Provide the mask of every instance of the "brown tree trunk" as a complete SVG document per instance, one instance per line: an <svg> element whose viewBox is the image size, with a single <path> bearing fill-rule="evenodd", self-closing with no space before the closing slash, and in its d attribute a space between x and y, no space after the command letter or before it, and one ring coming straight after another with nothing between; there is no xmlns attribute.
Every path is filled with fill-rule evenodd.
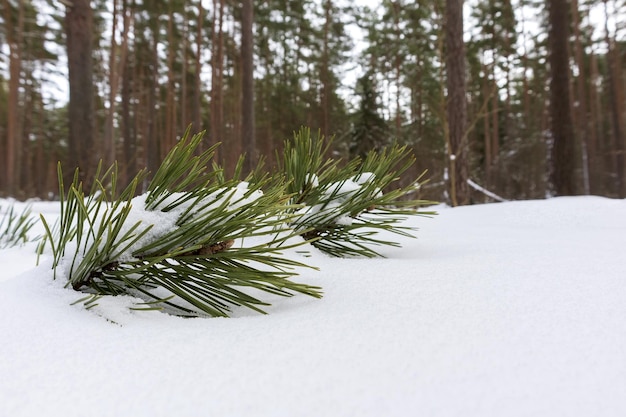
<svg viewBox="0 0 626 417"><path fill-rule="evenodd" d="M19 174L21 169L21 146L22 136L20 127L22 114L20 110L22 107L19 103L19 92L21 81L21 66L23 37L24 15L24 5L22 1L18 2L18 10L17 27L13 26L12 6L8 0L4 3L7 37L7 41L9 45L9 78L9 90L7 106L7 117L6 146L5 165L6 169L5 174L6 188L9 195L16 195L20 189L20 178Z"/></svg>
<svg viewBox="0 0 626 417"><path fill-rule="evenodd" d="M550 63L551 77L550 86L551 98L550 103L552 140L553 138L551 179L556 195L573 195L577 193L575 178L575 139L570 105L569 74L570 70L568 53L569 11L567 0L548 0L550 28L549 34L550 42Z"/></svg>
<svg viewBox="0 0 626 417"><path fill-rule="evenodd" d="M608 24L609 16L608 12L607 1L604 0L605 16L605 39L607 50L607 58L608 62L607 75L609 87L608 91L610 107L612 130L612 137L611 154L613 155L615 176L616 180L614 191L618 197L623 198L625 194L624 179L624 146L621 105L621 73L618 68L619 66L619 54L614 43L609 34Z"/></svg>
<svg viewBox="0 0 626 417"><path fill-rule="evenodd" d="M576 119L577 123L576 129L580 136L582 158L583 184L584 194L590 194L591 190L589 160L590 160L588 141L589 143L589 122L587 114L587 101L585 93L584 81L586 80L585 73L584 54L581 40L580 27L581 23L578 0L572 0L571 5L574 34L574 44L576 64L578 68L578 74L576 80L576 89L577 95L576 99L577 105Z"/></svg>
<svg viewBox="0 0 626 417"><path fill-rule="evenodd" d="M399 138L401 134L402 115L400 101L400 94L402 87L401 72L403 58L399 52L395 54L394 64L395 70L395 81L396 85L395 104L396 111L395 118L395 133ZM397 1L393 2L394 24L394 28L397 42L401 42L401 37L402 33L399 22L400 20L400 10L401 4Z"/></svg>
<svg viewBox="0 0 626 417"><path fill-rule="evenodd" d="M201 117L201 108L202 104L201 99L201 58L203 41L202 43L202 30L204 19L204 9L202 5L202 1L198 1L198 15L196 39L195 73L194 78L193 104L192 109L192 120L195 130L199 130L203 129Z"/></svg>
<svg viewBox="0 0 626 417"><path fill-rule="evenodd" d="M243 144L241 135L242 131L242 64L241 59L236 59L240 54L241 50L231 43L227 45L225 50L226 62L232 66L227 65L224 73L228 74L229 78L227 85L232 88L225 88L226 93L223 106L224 112L223 120L226 127L223 132L224 167L227 171L228 175L232 174L243 152ZM241 28L236 23L234 15L229 14L225 27L229 29L225 34L225 39L236 39L241 37Z"/></svg>
<svg viewBox="0 0 626 417"><path fill-rule="evenodd" d="M492 166L493 162L492 157L492 141L489 112L487 111L485 114L476 116L483 116L484 140L484 152L485 158L484 162L485 178L485 186L489 188L492 182L491 177ZM490 101L489 98L491 91L489 84L488 69L486 64L483 64L484 71L483 92L486 102ZM489 108L487 104L486 111Z"/></svg>
<svg viewBox="0 0 626 417"><path fill-rule="evenodd" d="M115 106L117 91L118 70L117 61L116 62L118 47L116 39L119 6L118 5L118 0L113 0L112 5L113 9L112 16L112 24L109 63L109 96L108 98L109 104L104 131L103 146L104 153L103 158L105 166L110 166L116 158L115 153L114 126Z"/></svg>
<svg viewBox="0 0 626 417"><path fill-rule="evenodd" d="M187 112L188 108L187 107L188 103L187 92L188 88L187 86L188 62L188 50L189 46L188 42L189 26L186 14L186 10L183 10L183 20L182 43L182 63L181 86L180 109L180 120L181 126L184 130L192 121L188 119ZM195 128L197 131L198 127Z"/></svg>
<svg viewBox="0 0 626 417"><path fill-rule="evenodd" d="M520 15L522 30L522 45L523 50L521 59L522 65L522 77L523 99L524 119L524 123L527 128L530 123L530 98L528 82L528 78L527 74L529 66L528 61L528 57L526 33L525 17L523 11Z"/></svg>
<svg viewBox="0 0 626 417"><path fill-rule="evenodd" d="M143 75L141 78L145 78L147 82L146 94L147 96L144 107L145 121L145 131L143 139L144 145L144 149L147 167L151 173L155 173L159 167L161 159L161 150L162 145L159 139L159 115L157 111L157 101L159 97L158 93L159 77L158 71L159 65L159 60L158 45L160 41L158 28L154 28L152 35L155 39L151 45L152 50L150 55L151 63L151 73Z"/></svg>
<svg viewBox="0 0 626 417"><path fill-rule="evenodd" d="M496 67L494 63L494 87L494 93L492 96L493 100L492 113L491 111L492 121L492 138L491 153L492 151L491 160L493 161L496 159L499 153L500 134L499 119L499 115L500 111L499 104L500 97L499 96L499 89L497 85L495 70Z"/></svg>
<svg viewBox="0 0 626 417"><path fill-rule="evenodd" d="M332 5L331 0L326 0L324 3L325 20L323 30L323 46L320 72L321 92L321 108L322 114L321 133L327 138L330 134L330 93L331 89L329 71L329 34L331 22L331 9Z"/></svg>
<svg viewBox="0 0 626 417"><path fill-rule="evenodd" d="M175 53L174 33L173 24L174 19L172 7L172 3L169 3L168 36L168 47L167 60L168 76L166 97L165 120L165 137L161 149L160 160L163 160L168 152L172 149L175 144L177 129L177 114L175 92L176 88L175 81L174 67Z"/></svg>
<svg viewBox="0 0 626 417"><path fill-rule="evenodd" d="M223 29L224 7L224 0L213 0L213 32L212 36L211 79L210 128L210 144L214 144L223 140L223 84L224 36ZM218 156L224 154L220 149Z"/></svg>
<svg viewBox="0 0 626 417"><path fill-rule="evenodd" d="M463 39L463 0L446 0L446 20L445 33L446 39L447 101L447 118L449 139L450 189L451 202L453 206L469 204L470 200L468 182L468 148L466 132L466 108L465 85L465 55Z"/></svg>
<svg viewBox="0 0 626 417"><path fill-rule="evenodd" d="M247 172L251 172L256 164L257 155L255 135L254 106L254 93L253 28L253 4L252 0L243 0L242 5L242 24L241 47L242 87L241 102L242 114L241 129L243 150L246 154L246 163L243 169Z"/></svg>
<svg viewBox="0 0 626 417"><path fill-rule="evenodd" d="M38 135L39 137L35 145L35 149L33 157L34 169L32 181L34 186L34 195L45 199L48 190L45 183L47 175L47 167L51 158L50 155L45 155L44 147L45 127L44 123L38 123ZM43 103L39 103L41 107L39 111L43 114Z"/></svg>
<svg viewBox="0 0 626 417"><path fill-rule="evenodd" d="M589 151L591 171L591 188L600 194L604 193L604 185L601 180L600 169L601 154L599 144L599 121L601 112L599 102L599 97L596 86L600 83L600 79L596 53L592 51L590 59L590 76L589 89L590 125L589 129L590 133L589 147Z"/></svg>
<svg viewBox="0 0 626 417"><path fill-rule="evenodd" d="M129 36L130 31L133 20L133 9L128 7L128 0L123 0L122 10L123 18L123 31L122 54L126 58L121 60L120 64L122 76L121 97L121 124L124 154L123 158L125 175L125 182L129 183L136 173L137 169L136 139L136 129L133 129L133 124L131 119L130 104L132 91L130 87L131 79L134 75L128 62Z"/></svg>
<svg viewBox="0 0 626 417"><path fill-rule="evenodd" d="M68 145L69 149L69 159L65 167L66 183L70 183L75 168L81 167L83 183L86 190L90 189L95 170L96 160L102 156L97 154L94 144L93 64L92 49L93 16L89 0L73 0L66 10L65 25L67 44L69 87L69 101L68 105L69 127Z"/></svg>

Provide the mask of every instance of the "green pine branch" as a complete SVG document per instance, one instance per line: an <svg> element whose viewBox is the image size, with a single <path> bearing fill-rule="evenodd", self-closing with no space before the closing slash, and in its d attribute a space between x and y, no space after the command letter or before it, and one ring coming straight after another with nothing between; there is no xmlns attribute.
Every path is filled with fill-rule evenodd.
<svg viewBox="0 0 626 417"><path fill-rule="evenodd" d="M268 303L249 291L256 290L283 296L301 293L315 297L321 297L320 288L294 282L293 278L304 264L284 257L281 252L303 243L293 239L294 233L289 226L297 208L290 204L283 185L267 178L253 183L225 179L220 169L207 169L214 154L215 147L200 153L196 152L203 134L191 136L187 133L165 159L143 195L134 197L146 174L143 170L117 195L117 169L115 165L101 175L99 169L89 195L85 195L77 173L66 192L59 165L59 186L62 198L60 216L54 227L50 227L42 216L47 235L40 247L40 252L50 243L55 277L63 274L72 288L94 295L83 299L89 309L101 295L129 294L145 299L141 309L161 309L182 315L228 316L232 306L242 306L260 312Z"/></svg>
<svg viewBox="0 0 626 417"><path fill-rule="evenodd" d="M30 206L25 207L19 214L15 209L15 205L11 204L6 211L0 209L0 249L22 245L29 241L28 233L36 222L36 220L32 215Z"/></svg>
<svg viewBox="0 0 626 417"><path fill-rule="evenodd" d="M398 180L415 162L406 146L393 145L379 152L371 151L363 160L356 158L342 166L339 161L326 158L333 142L319 135L313 137L309 129L303 128L294 135L293 140L285 142L282 159L279 155L279 168L288 180L288 192L293 195L293 203L304 204L305 208L298 210L291 225L305 239L324 252L336 257L355 256L377 257L381 255L374 249L378 246L400 246L395 242L378 237L380 232L385 231L399 235L413 237L413 229L402 225L408 216L430 216L436 213L420 209L434 202L410 198L421 184L424 173L407 186L397 187Z"/></svg>
<svg viewBox="0 0 626 417"><path fill-rule="evenodd" d="M118 170L115 164L105 171L99 166L90 190L85 194L77 171L66 190L60 164L58 170L61 205L59 219L52 227L41 217L46 232L39 248L40 253L49 247L53 258L54 277L67 278L67 285L88 295L80 300L89 309L103 296L127 294L142 298L143 302L136 308L150 310L161 309L181 315L228 316L233 306L241 306L260 312L269 304L260 296L263 292L283 296L300 293L315 297L321 297L320 288L292 281L299 269L308 266L283 255L285 251L307 242L333 256L379 256L376 246L398 246L397 242L381 236L380 231L412 237L414 230L402 225L407 216L435 214L420 209L431 202L409 198L420 184L421 176L406 187L397 187L397 180L415 163L406 147L395 145L344 164L327 157L332 143L321 137L312 137L308 129L302 129L285 145L279 172L269 176L260 166L242 180L243 158L237 166L233 178L227 179L222 169L212 163L215 147L199 152L202 134L191 136L189 130L166 157L142 196L135 195L148 174L141 170L124 189L118 189Z"/></svg>

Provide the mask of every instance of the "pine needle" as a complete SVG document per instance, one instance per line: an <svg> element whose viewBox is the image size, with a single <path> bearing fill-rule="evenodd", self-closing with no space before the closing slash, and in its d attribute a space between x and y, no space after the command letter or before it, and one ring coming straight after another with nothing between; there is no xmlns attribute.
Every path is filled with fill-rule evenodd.
<svg viewBox="0 0 626 417"><path fill-rule="evenodd" d="M309 128L301 128L290 142L286 140L279 168L288 180L288 192L293 195L293 202L305 205L296 214L291 225L303 238L322 251L335 257L358 256L372 257L381 256L374 248L380 246L400 246L395 242L375 237L379 232L386 231L399 235L413 237L414 230L401 224L410 216L429 216L437 214L431 211L420 211L422 207L434 204L434 202L408 198L420 184L424 173L405 187L397 187L396 182L415 162L406 146L393 145L379 152L371 151L364 160L356 158L340 166L340 162L325 157L331 147L332 140L327 140L319 134L313 138Z"/></svg>
<svg viewBox="0 0 626 417"><path fill-rule="evenodd" d="M51 228L44 220L45 240L51 244L55 277L63 274L71 288L99 296L128 294L144 299L141 309L164 311L186 316L204 315L227 317L234 305L264 313L263 307L270 304L248 292L254 290L282 296L290 296L299 293L320 298L322 293L319 287L293 282L298 270L309 266L282 256L282 251L304 242L293 243L295 232L289 228L293 210L283 183L257 174L258 182L252 183L239 181L240 172L231 180L226 180L220 167L209 168L215 148L195 155L203 134L191 136L188 130L185 135L166 157L150 183L144 196L134 197L146 174L142 171L115 197L119 186L116 164L104 172L99 167L90 195L85 195L76 175L66 192L59 165L59 187L62 195L59 221ZM157 222L135 217L138 211L151 220L156 213L161 220ZM85 306L92 307L96 299L86 298ZM166 229L160 223L173 219Z"/></svg>
<svg viewBox="0 0 626 417"><path fill-rule="evenodd" d="M6 211L0 207L0 249L22 245L29 241L28 233L36 222L36 218L32 216L31 207L27 205L19 214L15 209L14 204L11 204Z"/></svg>

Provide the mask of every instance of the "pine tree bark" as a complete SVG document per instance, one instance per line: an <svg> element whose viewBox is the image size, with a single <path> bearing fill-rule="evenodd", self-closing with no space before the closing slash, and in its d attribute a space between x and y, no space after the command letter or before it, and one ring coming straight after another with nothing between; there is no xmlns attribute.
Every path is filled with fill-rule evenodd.
<svg viewBox="0 0 626 417"><path fill-rule="evenodd" d="M599 143L599 137L601 137L600 124L601 113L599 95L595 86L600 84L600 79L596 52L592 52L590 58L590 80L588 89L589 93L589 106L590 110L589 131L590 131L589 146L591 181L593 190L600 193L604 192L604 187L599 175L601 171L599 168L601 159L601 155Z"/></svg>
<svg viewBox="0 0 626 417"><path fill-rule="evenodd" d="M124 154L123 156L125 177L125 183L130 182L137 170L136 133L137 129L133 129L133 123L131 117L131 78L134 77L135 71L131 71L131 67L128 62L129 50L129 33L134 20L133 9L129 7L128 0L123 0L122 7L123 23L122 58L120 62L122 78L121 83L121 124Z"/></svg>
<svg viewBox="0 0 626 417"><path fill-rule="evenodd" d="M485 156L484 163L485 187L491 187L492 181L491 177L493 161L492 158L492 142L491 127L489 114L487 111L486 114L482 115L483 119L484 139L484 154ZM489 108L488 103L492 90L489 85L488 68L486 64L483 64L483 70L485 75L483 79L483 94L487 103L486 110Z"/></svg>
<svg viewBox="0 0 626 417"><path fill-rule="evenodd" d="M161 161L161 152L162 144L159 139L159 133L163 131L159 126L159 114L156 110L158 105L159 73L159 65L160 59L158 49L159 42L161 42L158 28L152 28L152 34L153 40L150 46L151 50L149 56L151 65L148 73L143 74L138 77L146 80L147 97L144 104L143 109L145 116L145 128L143 138L143 144L147 167L149 171L153 173L157 171Z"/></svg>
<svg viewBox="0 0 626 417"><path fill-rule="evenodd" d="M252 0L243 0L242 5L242 23L241 46L242 85L241 104L241 112L242 118L241 130L243 150L246 154L246 162L244 167L246 172L251 172L256 164L257 155L255 135L254 104L254 92L253 25L253 4Z"/></svg>
<svg viewBox="0 0 626 417"><path fill-rule="evenodd" d="M608 65L607 72L607 78L609 86L608 92L612 129L611 152L613 159L616 182L615 181L614 192L619 198L623 198L625 194L625 180L624 176L625 168L624 145L621 104L622 104L621 93L622 82L619 67L620 56L618 48L609 33L608 23L609 19L607 1L604 0L605 16L605 39L607 50L606 56Z"/></svg>
<svg viewBox="0 0 626 417"><path fill-rule="evenodd" d="M13 17L11 14L12 7L9 1L5 1L4 8L6 13L5 17L7 36L7 42L9 45L9 87L7 107L6 148L5 162L4 166L6 167L5 173L6 189L9 195L16 195L20 188L19 179L19 175L21 167L22 153L21 149L22 137L20 126L21 113L20 98L19 92L21 79L23 35L24 17L24 5L22 1L18 2L17 19L17 26L13 26Z"/></svg>
<svg viewBox="0 0 626 417"><path fill-rule="evenodd" d="M551 117L551 127L553 143L552 152L552 165L551 180L556 195L573 195L577 193L575 177L576 162L575 158L575 140L570 103L569 76L570 71L568 51L569 21L569 9L567 0L548 0L550 29L549 33L550 43L550 66L551 78L550 85L551 101L550 105Z"/></svg>
<svg viewBox="0 0 626 417"><path fill-rule="evenodd" d="M499 153L500 135L499 116L500 118L500 103L499 88L497 84L497 76L495 72L496 65L494 63L493 70L494 70L493 79L494 84L493 88L494 94L492 94L493 104L491 113L492 119L492 136L491 153L492 151L491 160L495 161Z"/></svg>
<svg viewBox="0 0 626 417"><path fill-rule="evenodd" d="M168 17L169 15L167 30L168 51L167 54L167 84L166 101L165 124L165 137L163 142L164 146L161 147L160 160L161 162L167 154L174 146L176 142L177 128L177 105L175 95L176 89L175 72L174 68L175 62L175 48L180 48L176 44L174 36L174 13L173 9L174 5L168 2Z"/></svg>
<svg viewBox="0 0 626 417"><path fill-rule="evenodd" d="M210 134L209 138L211 145L223 140L223 85L224 53L224 35L223 30L224 8L224 0L213 0L213 16L212 39L211 73ZM222 150L218 150L217 156L223 158L223 154Z"/></svg>
<svg viewBox="0 0 626 417"><path fill-rule="evenodd" d="M396 51L394 59L395 79L396 88L395 97L395 134L399 137L401 136L402 118L402 113L400 101L400 97L402 88L402 75L403 55L400 51ZM400 11L401 3L396 1L392 3L394 24L394 30L396 38L396 42L400 43L402 40L402 31L400 28Z"/></svg>
<svg viewBox="0 0 626 417"><path fill-rule="evenodd" d="M468 182L468 148L466 132L465 64L465 50L463 40L463 0L446 0L446 23L445 32L446 38L447 102L447 116L449 143L450 182L449 186L451 202L453 206L469 204L470 200Z"/></svg>
<svg viewBox="0 0 626 417"><path fill-rule="evenodd" d="M330 133L330 94L331 88L330 84L329 41L329 34L331 22L331 10L332 4L330 0L326 0L324 3L324 14L325 20L323 28L323 36L322 55L320 73L321 91L320 100L322 114L321 127L321 132L325 137L329 137Z"/></svg>
<svg viewBox="0 0 626 417"><path fill-rule="evenodd" d="M574 49L576 64L578 68L578 75L576 78L576 93L577 111L576 118L577 124L576 129L579 133L580 137L582 156L583 188L586 195L591 194L590 168L589 160L593 157L589 155L589 127L590 125L587 112L587 98L585 94L585 88L584 84L586 71L585 68L584 53L581 38L581 21L578 0L572 0L571 5L574 34Z"/></svg>
<svg viewBox="0 0 626 417"><path fill-rule="evenodd" d="M183 47L182 57L182 70L180 76L181 89L180 102L180 120L181 126L184 130L191 122L187 115L188 105L188 99L187 95L188 91L187 80L188 69L189 65L188 60L189 56L188 52L189 48L189 24L186 10L183 10L182 49Z"/></svg>
<svg viewBox="0 0 626 417"><path fill-rule="evenodd" d="M116 38L119 7L118 0L113 0L112 5L113 9L112 16L111 41L109 55L109 75L108 73L109 93L108 98L109 106L106 119L103 142L104 152L103 158L104 166L110 166L115 160L114 122L116 109L116 102L118 78L118 70L117 59L118 47Z"/></svg>
<svg viewBox="0 0 626 417"><path fill-rule="evenodd" d="M194 83L192 115L192 120L195 130L199 130L203 129L201 117L201 108L202 104L201 99L201 59L203 40L202 36L204 17L204 9L201 1L198 1L198 14L196 38L196 47Z"/></svg>
<svg viewBox="0 0 626 417"><path fill-rule="evenodd" d="M80 167L82 175L84 189L89 190L95 169L95 162L98 157L94 144L93 67L92 47L93 27L93 17L89 0L73 0L66 10L65 25L67 44L69 87L69 101L68 105L69 127L68 145L69 149L69 159L65 167L66 183L70 184L74 169Z"/></svg>

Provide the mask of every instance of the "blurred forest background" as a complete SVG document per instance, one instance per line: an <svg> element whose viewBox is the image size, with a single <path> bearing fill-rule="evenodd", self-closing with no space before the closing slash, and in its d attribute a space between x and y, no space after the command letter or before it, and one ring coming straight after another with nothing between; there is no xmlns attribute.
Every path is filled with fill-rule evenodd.
<svg viewBox="0 0 626 417"><path fill-rule="evenodd" d="M78 165L91 175L98 158L107 166L117 159L123 178L132 177L140 167L148 167L152 172L191 122L195 131L207 129L205 147L222 141L217 161L230 170L241 153L265 157L271 167L284 140L303 124L335 138L334 156L345 158L360 155L396 140L413 148L417 161L412 177L427 169L430 180L421 190L423 198L450 201L449 179L455 175L474 186L458 203L494 201L474 184L507 199L544 198L549 195L590 194L626 198L625 154L626 104L626 2L602 0L486 0L372 1L371 7L347 0L188 0L108 0L0 0L0 196L53 198L57 192L56 165L59 160L70 169ZM457 128L451 104L451 68L460 68L464 84L460 97L464 107ZM451 23L464 7L462 26ZM455 171L454 163L463 163L467 172ZM461 45L452 43L460 26ZM453 58L461 53L461 67Z"/></svg>

